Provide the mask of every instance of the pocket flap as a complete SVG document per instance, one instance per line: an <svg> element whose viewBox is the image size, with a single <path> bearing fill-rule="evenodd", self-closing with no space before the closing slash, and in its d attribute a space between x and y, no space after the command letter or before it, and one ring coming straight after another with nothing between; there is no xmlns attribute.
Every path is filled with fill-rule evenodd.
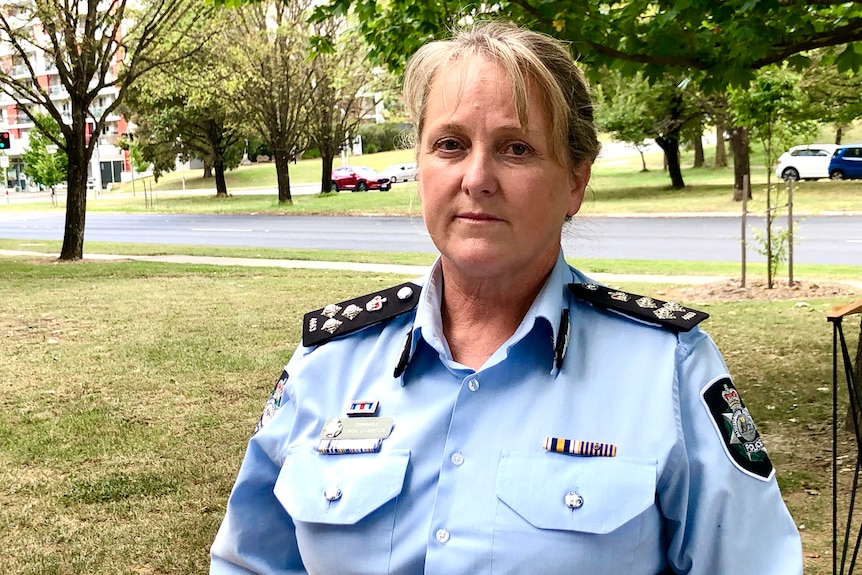
<svg viewBox="0 0 862 575"><path fill-rule="evenodd" d="M296 521L342 525L354 524L401 493L409 459L410 450L397 450L372 454L322 455L312 448L301 447L289 449L274 488L274 493L285 509Z"/></svg>
<svg viewBox="0 0 862 575"><path fill-rule="evenodd" d="M503 452L499 466L496 487L497 498L536 528L575 531L602 534L611 532L640 514L654 504L657 476L657 463L650 459L591 457L578 457L552 453L523 453ZM577 493L583 504L573 509L566 505L567 493Z"/></svg>

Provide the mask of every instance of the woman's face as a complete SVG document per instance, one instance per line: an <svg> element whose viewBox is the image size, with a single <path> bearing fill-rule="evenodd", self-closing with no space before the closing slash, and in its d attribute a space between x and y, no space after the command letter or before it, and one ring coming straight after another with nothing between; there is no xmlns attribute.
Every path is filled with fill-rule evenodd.
<svg viewBox="0 0 862 575"><path fill-rule="evenodd" d="M543 276L555 262L560 246L561 229L567 215L574 215L580 207L590 170L587 162L573 169L559 164L552 154L550 119L537 96L528 94L528 127L522 129L513 103L511 83L500 66L478 55L443 69L433 81L427 103L424 130L419 143L419 195L427 228L442 256L444 268L477 279L484 279Z"/></svg>

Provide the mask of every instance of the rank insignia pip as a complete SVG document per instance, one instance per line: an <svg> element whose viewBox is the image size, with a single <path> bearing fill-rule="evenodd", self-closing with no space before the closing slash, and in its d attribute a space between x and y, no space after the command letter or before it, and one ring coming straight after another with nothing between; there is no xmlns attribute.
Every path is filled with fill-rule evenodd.
<svg viewBox="0 0 862 575"><path fill-rule="evenodd" d="M415 308L419 301L420 287L412 283L405 283L375 293L369 294L340 303L333 303L304 315L302 344L307 347L324 344L331 339L354 332L366 327L397 316Z"/></svg>
<svg viewBox="0 0 862 575"><path fill-rule="evenodd" d="M701 397L712 418L713 423L721 438L726 453L736 467L748 475L767 482L775 472L752 417L729 377L723 376L704 387Z"/></svg>
<svg viewBox="0 0 862 575"><path fill-rule="evenodd" d="M573 283L568 285L571 292L578 298L600 308L614 311L638 320L678 332L687 332L709 317L707 313L685 307L676 302L668 302L615 290L595 284L583 284Z"/></svg>

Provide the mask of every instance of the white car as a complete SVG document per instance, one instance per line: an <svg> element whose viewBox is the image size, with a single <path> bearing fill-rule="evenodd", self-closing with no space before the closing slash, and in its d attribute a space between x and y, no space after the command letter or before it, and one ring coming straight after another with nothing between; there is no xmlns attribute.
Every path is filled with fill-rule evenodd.
<svg viewBox="0 0 862 575"><path fill-rule="evenodd" d="M829 178L829 165L832 155L838 146L834 144L807 144L793 147L779 157L775 172L776 176L786 181L794 181L810 179Z"/></svg>
<svg viewBox="0 0 862 575"><path fill-rule="evenodd" d="M404 163L398 164L390 165L378 174L381 177L388 177L391 183L409 181L413 181L417 179L418 167L416 163Z"/></svg>

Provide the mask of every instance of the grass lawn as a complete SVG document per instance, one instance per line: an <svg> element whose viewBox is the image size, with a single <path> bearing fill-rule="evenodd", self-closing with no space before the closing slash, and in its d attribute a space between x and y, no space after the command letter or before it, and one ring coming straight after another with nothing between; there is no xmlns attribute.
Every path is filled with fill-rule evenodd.
<svg viewBox="0 0 862 575"><path fill-rule="evenodd" d="M399 276L323 271L176 265L130 262L60 264L42 259L8 258L0 260L0 333L4 339L0 363L0 480L4 486L0 514L0 572L24 574L199 574L207 571L208 547L217 528L246 443L272 386L300 337L301 315L311 308L401 281ZM831 573L830 447L831 330L823 315L832 305L848 303L844 297L827 299L698 303L712 316L704 325L720 345L735 379L764 436L792 515L802 528L808 575ZM673 285L630 283L621 288L666 298ZM853 350L858 336L857 323L848 322L847 333Z"/></svg>

